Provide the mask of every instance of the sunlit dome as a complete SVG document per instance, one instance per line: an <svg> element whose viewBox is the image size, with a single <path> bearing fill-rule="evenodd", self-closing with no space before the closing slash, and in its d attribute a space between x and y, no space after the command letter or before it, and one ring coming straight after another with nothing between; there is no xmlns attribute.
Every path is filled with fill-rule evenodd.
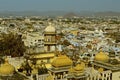
<svg viewBox="0 0 120 80"><path fill-rule="evenodd" d="M50 22L49 24L50 25L45 28L45 32L55 32L55 30L56 32L55 27L52 26Z"/></svg>
<svg viewBox="0 0 120 80"><path fill-rule="evenodd" d="M82 62L81 64L77 64L75 68L74 66L74 70L77 71L83 71L85 67L85 64Z"/></svg>
<svg viewBox="0 0 120 80"><path fill-rule="evenodd" d="M55 58L51 64L52 64L52 66L56 67L60 67L71 66L73 62L72 63L72 59L71 61L67 56L63 55L58 56L60 57Z"/></svg>
<svg viewBox="0 0 120 80"><path fill-rule="evenodd" d="M97 61L108 62L109 60L109 56L105 53L101 51L100 53L96 54L95 59Z"/></svg>
<svg viewBox="0 0 120 80"><path fill-rule="evenodd" d="M77 64L75 67L70 69L69 72L83 72L85 68L85 65L82 61L81 64Z"/></svg>
<svg viewBox="0 0 120 80"><path fill-rule="evenodd" d="M75 75L80 76L78 75L83 75L84 74L85 64L86 63L80 62L82 63L78 64L74 67L69 69L69 73L73 73Z"/></svg>
<svg viewBox="0 0 120 80"><path fill-rule="evenodd" d="M9 64L7 59L6 59L4 64L2 66L1 64L0 71L0 75L3 76L7 76L12 75L15 71L14 65L13 67L11 64Z"/></svg>

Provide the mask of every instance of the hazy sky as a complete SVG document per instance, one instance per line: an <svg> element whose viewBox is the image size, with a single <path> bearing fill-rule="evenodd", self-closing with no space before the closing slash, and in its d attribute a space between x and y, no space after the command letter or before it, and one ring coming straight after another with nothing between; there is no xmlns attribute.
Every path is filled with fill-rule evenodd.
<svg viewBox="0 0 120 80"><path fill-rule="evenodd" d="M119 11L120 13L120 0L0 0L0 11L27 11L25 10L29 11L33 11L31 10L38 11Z"/></svg>

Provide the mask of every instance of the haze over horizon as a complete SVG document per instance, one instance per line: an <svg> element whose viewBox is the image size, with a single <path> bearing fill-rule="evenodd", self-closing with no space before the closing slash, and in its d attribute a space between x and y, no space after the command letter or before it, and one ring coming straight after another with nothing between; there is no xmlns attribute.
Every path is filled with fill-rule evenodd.
<svg viewBox="0 0 120 80"><path fill-rule="evenodd" d="M73 12L88 11L100 11L98 12L105 11L111 11L120 12L120 0L0 0L0 12L5 11L69 11Z"/></svg>

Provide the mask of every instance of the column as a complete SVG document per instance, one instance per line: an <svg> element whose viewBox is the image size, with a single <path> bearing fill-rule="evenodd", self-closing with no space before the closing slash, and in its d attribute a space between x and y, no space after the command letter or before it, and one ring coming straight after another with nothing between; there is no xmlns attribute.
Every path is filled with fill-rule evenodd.
<svg viewBox="0 0 120 80"><path fill-rule="evenodd" d="M104 80L104 73L102 73L102 80Z"/></svg>
<svg viewBox="0 0 120 80"><path fill-rule="evenodd" d="M36 75L36 79L39 80L38 75L37 73Z"/></svg>

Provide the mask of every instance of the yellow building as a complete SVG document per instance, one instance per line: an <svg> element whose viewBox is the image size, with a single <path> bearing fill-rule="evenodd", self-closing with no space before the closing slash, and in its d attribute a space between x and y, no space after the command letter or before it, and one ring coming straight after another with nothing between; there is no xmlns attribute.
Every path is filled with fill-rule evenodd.
<svg viewBox="0 0 120 80"><path fill-rule="evenodd" d="M50 24L48 24L50 25L46 27L44 31L44 50L43 48L44 52L41 52L36 54L32 54L30 55L30 59L36 61L36 65L40 65L42 61L43 62L44 62L47 68L50 68L51 66L51 64L50 64L53 60L54 56L55 58L56 44L56 31L54 27Z"/></svg>
<svg viewBox="0 0 120 80"><path fill-rule="evenodd" d="M38 65L38 66L42 64L41 62L44 62L46 67L47 68L51 68L51 64L50 64L53 60L54 56L55 58L55 53L51 52L47 53L49 52L44 52L42 53L32 54L30 57L31 60L36 61L36 65Z"/></svg>
<svg viewBox="0 0 120 80"><path fill-rule="evenodd" d="M99 72L102 73L104 73L104 76L103 74L103 78L107 78L106 77L107 74L109 78L109 80L119 80L120 79L119 75L120 77L120 64L119 66L120 61L116 60L117 59L112 59L107 55L105 55L107 54L101 51L100 53L96 54L94 62L91 64L94 65L95 68L98 69ZM103 72L105 72L108 71L108 73L105 73ZM110 71L111 71L111 72L110 73Z"/></svg>
<svg viewBox="0 0 120 80"><path fill-rule="evenodd" d="M77 30L71 30L70 33L71 33L76 36L77 36L79 31Z"/></svg>
<svg viewBox="0 0 120 80"><path fill-rule="evenodd" d="M74 67L71 67L69 70L69 72L67 76L67 80L86 80L88 76L87 72L86 74L85 71L85 63L83 62L79 63Z"/></svg>
<svg viewBox="0 0 120 80"><path fill-rule="evenodd" d="M70 60L67 56L63 55L59 55L58 57L54 58L53 62L51 63L52 67L49 69L50 73L54 76L55 80L60 79L64 79L66 75L67 73L68 75L68 71L70 67L71 67L73 63L72 60Z"/></svg>

